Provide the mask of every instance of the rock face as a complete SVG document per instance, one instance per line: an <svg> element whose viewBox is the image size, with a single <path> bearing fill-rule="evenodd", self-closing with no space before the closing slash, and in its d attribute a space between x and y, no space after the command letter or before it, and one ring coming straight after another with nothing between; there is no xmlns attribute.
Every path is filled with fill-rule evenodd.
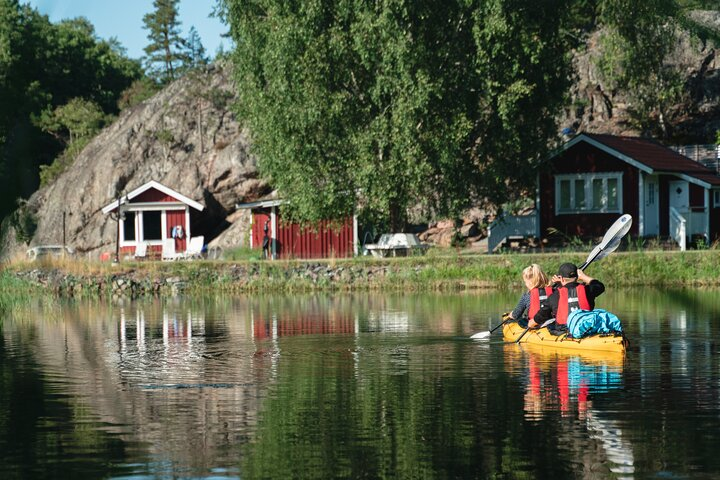
<svg viewBox="0 0 720 480"><path fill-rule="evenodd" d="M574 60L576 78L570 93L570 101L559 119L560 129L569 128L576 132L604 133L619 135L661 135L677 144L694 144L713 143L716 133L720 128L720 59L714 45L693 40L686 34L681 33L674 52L667 61L669 67L680 73L684 81L682 100L668 110L668 118L664 119L665 132L643 132L631 120L632 101L621 86L613 87L605 84L594 60L599 54L599 45L602 31L590 35L585 50L575 53ZM720 11L695 11L690 14L696 22L716 30L720 30Z"/></svg>
<svg viewBox="0 0 720 480"><path fill-rule="evenodd" d="M100 210L113 200L119 191L128 192L151 180L155 180L205 205L206 210L193 221L193 232L206 234L206 241L214 239L230 225L226 218L234 212L236 203L254 200L270 191L258 177L255 157L249 152L249 134L235 118L230 108L235 98L230 65L215 64L202 71L188 75L170 85L150 99L126 111L87 146L72 165L50 185L39 190L29 199L28 206L37 213L38 228L30 245L61 244L63 211L66 215L66 243L82 254L91 254L114 249L116 224ZM14 243L14 235L9 235L4 250L5 257L22 252L28 247ZM232 239L243 238L237 226Z"/></svg>

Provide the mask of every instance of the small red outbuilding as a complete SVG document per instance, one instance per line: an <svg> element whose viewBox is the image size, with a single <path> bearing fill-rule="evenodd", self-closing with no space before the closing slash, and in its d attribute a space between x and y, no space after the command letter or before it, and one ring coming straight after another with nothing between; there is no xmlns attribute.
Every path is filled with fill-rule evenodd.
<svg viewBox="0 0 720 480"><path fill-rule="evenodd" d="M337 258L350 257L357 254L357 217L348 217L340 222L322 221L306 226L283 220L278 207L282 204L283 200L272 199L237 205L237 209L249 209L251 213L251 223L250 246L261 250L266 236L268 241L271 258Z"/></svg>

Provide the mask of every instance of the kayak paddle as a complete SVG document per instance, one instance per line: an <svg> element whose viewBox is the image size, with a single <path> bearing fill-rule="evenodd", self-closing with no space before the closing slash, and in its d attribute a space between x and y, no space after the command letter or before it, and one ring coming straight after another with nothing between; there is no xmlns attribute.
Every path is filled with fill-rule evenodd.
<svg viewBox="0 0 720 480"><path fill-rule="evenodd" d="M484 339L488 337L495 331L513 319L509 316L509 312L508 314L503 315L503 321L492 329L488 331L482 331L474 334L469 338L474 339Z"/></svg>
<svg viewBox="0 0 720 480"><path fill-rule="evenodd" d="M632 224L632 216L628 214L624 214L613 223L604 236L601 242L591 251L586 260L578 269L583 270L593 262L604 258L617 249L622 239L628 232ZM514 343L519 343L522 338L530 329L528 326ZM553 322L546 321L540 328L541 328Z"/></svg>

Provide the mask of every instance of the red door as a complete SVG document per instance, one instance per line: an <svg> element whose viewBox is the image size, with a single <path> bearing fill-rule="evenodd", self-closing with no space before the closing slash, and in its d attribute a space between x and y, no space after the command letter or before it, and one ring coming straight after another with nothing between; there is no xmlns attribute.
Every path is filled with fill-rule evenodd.
<svg viewBox="0 0 720 480"><path fill-rule="evenodd" d="M267 235L270 241L271 240L272 234L272 227L270 223L270 215L271 214L259 211L253 212L252 235L252 242L251 247L259 249L262 248L263 240L265 235L264 228L267 223Z"/></svg>
<svg viewBox="0 0 720 480"><path fill-rule="evenodd" d="M167 230L166 235L168 238L172 238L172 234L173 228L179 226L182 230L182 237L175 236L175 248L176 252L185 252L187 243L187 226L185 221L186 217L184 210L172 210L170 211L166 211L166 226Z"/></svg>

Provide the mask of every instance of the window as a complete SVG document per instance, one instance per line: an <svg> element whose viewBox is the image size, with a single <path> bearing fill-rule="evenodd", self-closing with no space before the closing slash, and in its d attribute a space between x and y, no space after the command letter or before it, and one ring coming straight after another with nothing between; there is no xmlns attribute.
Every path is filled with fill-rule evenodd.
<svg viewBox="0 0 720 480"><path fill-rule="evenodd" d="M142 219L144 238L145 241L162 240L162 234L161 211L144 211L142 215Z"/></svg>
<svg viewBox="0 0 720 480"><path fill-rule="evenodd" d="M592 213L622 213L622 173L618 172L610 173L576 174L568 174L556 175L555 179L556 195L555 203L556 207L556 214L568 214L585 212Z"/></svg>
<svg viewBox="0 0 720 480"><path fill-rule="evenodd" d="M136 212L124 212L123 229L123 240L126 242L134 242L136 239L136 231L135 226Z"/></svg>
<svg viewBox="0 0 720 480"><path fill-rule="evenodd" d="M720 190L713 190L713 197L714 199L713 206L717 208L720 207ZM720 146L718 147L719 149L720 147Z"/></svg>

